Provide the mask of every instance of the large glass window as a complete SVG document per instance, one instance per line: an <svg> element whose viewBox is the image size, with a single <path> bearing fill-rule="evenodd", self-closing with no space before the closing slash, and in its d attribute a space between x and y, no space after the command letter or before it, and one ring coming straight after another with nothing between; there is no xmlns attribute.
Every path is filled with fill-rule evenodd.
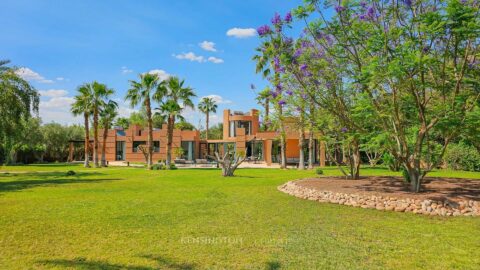
<svg viewBox="0 0 480 270"><path fill-rule="evenodd" d="M250 135L252 134L252 130L251 125L252 127L251 121L230 121L229 124L229 137L236 137L236 128L243 128L245 129L245 133L246 135Z"/></svg>
<svg viewBox="0 0 480 270"><path fill-rule="evenodd" d="M188 160L194 160L195 155L194 150L195 143L192 141L182 141L181 143L181 147L183 151L182 158Z"/></svg>
<svg viewBox="0 0 480 270"><path fill-rule="evenodd" d="M264 160L263 153L263 141L251 141L246 143L246 154L248 158L253 158L256 160Z"/></svg>
<svg viewBox="0 0 480 270"><path fill-rule="evenodd" d="M142 145L146 145L146 142L144 141L134 141L132 147L133 145L132 151L135 152L139 152L138 146Z"/></svg>

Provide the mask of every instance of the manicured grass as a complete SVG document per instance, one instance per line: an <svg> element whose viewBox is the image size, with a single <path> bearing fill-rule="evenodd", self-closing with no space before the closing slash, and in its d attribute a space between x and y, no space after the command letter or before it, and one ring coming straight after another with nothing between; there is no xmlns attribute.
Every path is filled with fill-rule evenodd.
<svg viewBox="0 0 480 270"><path fill-rule="evenodd" d="M277 186L289 180L316 175L311 171L260 169L240 169L235 178L221 178L219 170L201 169L166 171L148 171L136 168L85 169L80 166L68 166L60 164L0 168L10 174L0 174L0 269L261 269L477 269L480 264L480 218L464 217L449 218L420 216L404 213L386 212L301 200L276 191ZM480 178L480 173L440 171L431 174L437 176ZM362 172L366 175L391 175L386 169L369 169ZM328 175L339 174L335 168L327 168L324 172ZM65 176L67 170L76 170L77 176Z"/></svg>

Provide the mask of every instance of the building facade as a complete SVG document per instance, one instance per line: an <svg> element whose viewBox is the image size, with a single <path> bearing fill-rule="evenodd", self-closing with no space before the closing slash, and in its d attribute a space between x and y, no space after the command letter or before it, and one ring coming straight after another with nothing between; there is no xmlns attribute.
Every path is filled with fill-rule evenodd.
<svg viewBox="0 0 480 270"><path fill-rule="evenodd" d="M172 158L181 159L194 163L199 159L213 159L217 151L221 156L229 148L237 152L241 152L246 154L248 161L269 165L280 162L280 152L279 133L275 131L261 131L259 120L259 112L253 109L246 113L223 110L223 139L207 140L201 139L199 131L174 130L172 146ZM107 161L145 162L145 157L139 146L146 145L148 130L134 125L125 130L118 128L108 130L105 152ZM303 146L299 146L299 133L295 126L295 118L285 120L286 139L286 149L287 163L292 164L298 163L299 154L302 149L306 162L308 159L308 138ZM153 139L154 145L153 162L166 160L167 132L166 124L160 129L153 129ZM315 138L315 146L314 163L325 166L325 150L323 144ZM99 159L101 156L103 139L99 137ZM310 137L307 131L305 138ZM99 130L99 134L103 134L103 130Z"/></svg>

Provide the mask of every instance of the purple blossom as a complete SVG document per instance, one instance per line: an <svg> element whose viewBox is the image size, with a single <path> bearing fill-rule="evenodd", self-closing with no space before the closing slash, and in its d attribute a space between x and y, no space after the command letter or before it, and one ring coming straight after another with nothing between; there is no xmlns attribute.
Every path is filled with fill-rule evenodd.
<svg viewBox="0 0 480 270"><path fill-rule="evenodd" d="M404 4L408 6L409 7L411 7L412 3L412 1L410 0L403 0Z"/></svg>
<svg viewBox="0 0 480 270"><path fill-rule="evenodd" d="M367 4L367 2L363 1L361 1L360 4L362 8L366 8Z"/></svg>
<svg viewBox="0 0 480 270"><path fill-rule="evenodd" d="M346 10L346 8L342 6L335 6L335 10L338 14L339 13Z"/></svg>
<svg viewBox="0 0 480 270"><path fill-rule="evenodd" d="M291 12L288 12L285 16L284 20L287 24L288 23L292 22L292 16Z"/></svg>
<svg viewBox="0 0 480 270"><path fill-rule="evenodd" d="M257 32L261 37L269 34L273 32L272 31L268 25L262 25L264 26L260 26L257 30Z"/></svg>
<svg viewBox="0 0 480 270"><path fill-rule="evenodd" d="M294 58L297 58L301 56L303 52L303 50L301 49L297 49L294 54Z"/></svg>
<svg viewBox="0 0 480 270"><path fill-rule="evenodd" d="M275 98L278 96L277 92L271 91L269 92L272 97Z"/></svg>
<svg viewBox="0 0 480 270"><path fill-rule="evenodd" d="M296 107L296 109L298 112L302 112L302 108L300 107Z"/></svg>
<svg viewBox="0 0 480 270"><path fill-rule="evenodd" d="M278 105L282 106L286 104L286 101L284 100L280 100L279 102L278 100Z"/></svg>
<svg viewBox="0 0 480 270"><path fill-rule="evenodd" d="M428 46L424 46L422 49L423 54L424 53L428 53L430 49Z"/></svg>
<svg viewBox="0 0 480 270"><path fill-rule="evenodd" d="M290 96L294 95L293 94L293 91L289 90L285 92L287 93L286 94Z"/></svg>
<svg viewBox="0 0 480 270"><path fill-rule="evenodd" d="M367 9L367 13L366 15L370 18L374 18L375 12L375 10L373 6L371 6Z"/></svg>
<svg viewBox="0 0 480 270"><path fill-rule="evenodd" d="M302 71L306 71L308 67L306 64L302 64L300 67L301 72Z"/></svg>
<svg viewBox="0 0 480 270"><path fill-rule="evenodd" d="M283 89L283 87L281 83L280 83L276 85L276 91L280 93L281 93L281 92Z"/></svg>
<svg viewBox="0 0 480 270"><path fill-rule="evenodd" d="M305 48L309 48L312 47L312 43L309 41L305 40L301 42L301 47L305 49Z"/></svg>
<svg viewBox="0 0 480 270"><path fill-rule="evenodd" d="M367 16L365 14L361 14L358 16L359 20L364 21L368 20L367 19Z"/></svg>
<svg viewBox="0 0 480 270"><path fill-rule="evenodd" d="M272 24L276 26L281 24L282 22L281 16L277 13L276 12L274 16L271 20Z"/></svg>
<svg viewBox="0 0 480 270"><path fill-rule="evenodd" d="M349 130L345 127L342 127L341 130L341 132L345 133Z"/></svg>

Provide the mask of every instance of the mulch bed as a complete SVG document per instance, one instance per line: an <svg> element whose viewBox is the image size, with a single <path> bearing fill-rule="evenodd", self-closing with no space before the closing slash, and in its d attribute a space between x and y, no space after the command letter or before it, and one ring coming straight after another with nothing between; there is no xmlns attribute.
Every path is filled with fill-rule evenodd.
<svg viewBox="0 0 480 270"><path fill-rule="evenodd" d="M295 182L298 186L324 191L329 191L337 193L352 193L362 195L371 195L387 197L392 197L400 199L416 199L423 200L427 199L434 200L445 200L454 201L469 200L480 201L480 180L451 178L442 178L428 177L424 179L422 192L418 193L409 192L409 184L404 182L402 177L364 177L359 180L346 180L345 178L329 177L320 177L322 178L303 179Z"/></svg>

